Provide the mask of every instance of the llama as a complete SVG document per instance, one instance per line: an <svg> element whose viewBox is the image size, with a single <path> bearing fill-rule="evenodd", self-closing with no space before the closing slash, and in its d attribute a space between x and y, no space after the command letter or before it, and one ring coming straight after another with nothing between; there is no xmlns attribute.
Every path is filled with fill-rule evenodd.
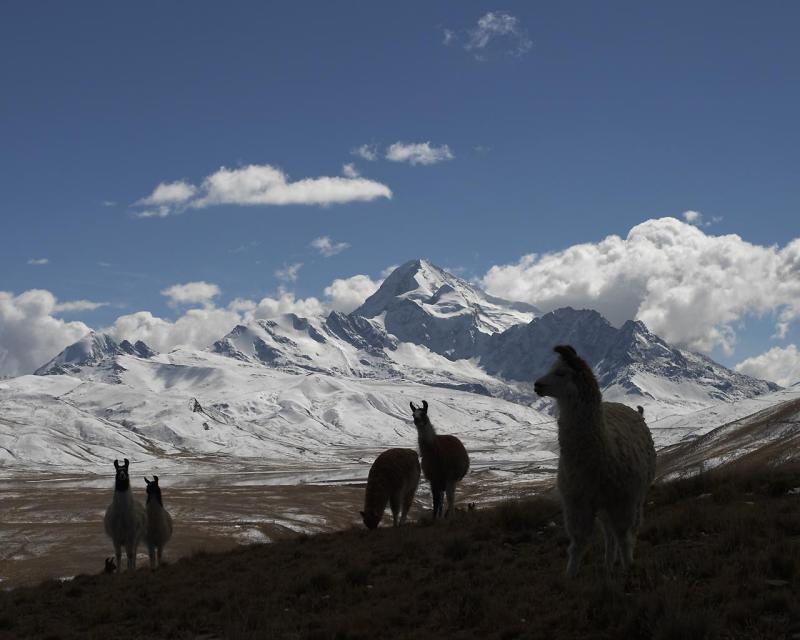
<svg viewBox="0 0 800 640"><path fill-rule="evenodd" d="M448 517L454 508L455 500L455 486L467 473L470 462L466 449L458 438L452 435L437 435L428 417L428 402L423 400L422 407L416 407L412 401L410 404L414 422L418 432L418 441L421 458L421 465L425 478L430 482L433 499L433 518L441 517L443 506L443 493L447 496L447 509L443 516Z"/></svg>
<svg viewBox="0 0 800 640"><path fill-rule="evenodd" d="M558 436L560 452L557 480L563 508L566 528L570 541L568 553L567 576L576 577L593 530L595 517L599 519L604 532L606 568L611 571L619 556L626 571L632 563L636 533L641 522L644 501L649 487L654 478L656 454L650 432L641 413L619 403L603 402L597 381L591 369L571 346L557 346L553 349L560 356L549 371L534 383L536 394L555 398L558 406Z"/></svg>
<svg viewBox="0 0 800 640"><path fill-rule="evenodd" d="M162 564L162 558L163 548L172 536L173 527L171 515L164 509L158 476L153 475L154 480L150 481L145 477L147 497L146 505L147 523L145 533L145 539L148 549L151 570Z"/></svg>
<svg viewBox="0 0 800 640"><path fill-rule="evenodd" d="M145 510L142 504L134 499L130 487L129 470L129 460L125 457L123 466L119 465L118 460L113 461L116 473L114 495L111 505L107 508L104 519L105 532L111 538L115 550L116 570L121 571L121 556L123 545L126 553L128 569L135 569L137 548L146 524L146 517Z"/></svg>
<svg viewBox="0 0 800 640"><path fill-rule="evenodd" d="M364 510L360 512L366 527L371 530L378 527L388 502L392 512L394 528L404 524L418 486L420 475L420 465L416 450L404 448L393 448L383 452L376 458L369 472L366 489Z"/></svg>

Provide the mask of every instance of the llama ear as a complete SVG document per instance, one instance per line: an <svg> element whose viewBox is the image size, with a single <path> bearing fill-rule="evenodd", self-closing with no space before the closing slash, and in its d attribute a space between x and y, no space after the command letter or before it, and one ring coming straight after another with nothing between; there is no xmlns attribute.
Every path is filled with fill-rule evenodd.
<svg viewBox="0 0 800 640"><path fill-rule="evenodd" d="M119 470L119 463L117 459L115 459L114 462L114 466L116 470Z"/></svg>
<svg viewBox="0 0 800 640"><path fill-rule="evenodd" d="M157 475L154 475L153 478L154 478L153 482L156 484L158 484L158 481L159 479Z"/></svg>
<svg viewBox="0 0 800 640"><path fill-rule="evenodd" d="M145 476L144 479L146 483L146 485L150 486L149 485L151 484L151 480L150 482Z"/></svg>
<svg viewBox="0 0 800 640"><path fill-rule="evenodd" d="M411 403L410 401L410 407L412 411L413 412L417 410L417 408L412 401Z"/></svg>
<svg viewBox="0 0 800 640"><path fill-rule="evenodd" d="M128 468L130 463L129 459L125 458L124 459L124 466L126 469Z"/></svg>
<svg viewBox="0 0 800 640"><path fill-rule="evenodd" d="M428 408L428 404L426 400L422 400L423 410L427 413Z"/></svg>
<svg viewBox="0 0 800 640"><path fill-rule="evenodd" d="M553 351L559 355L570 366L574 367L575 363L578 358L578 355L576 351L572 346L568 345L558 345L554 347Z"/></svg>

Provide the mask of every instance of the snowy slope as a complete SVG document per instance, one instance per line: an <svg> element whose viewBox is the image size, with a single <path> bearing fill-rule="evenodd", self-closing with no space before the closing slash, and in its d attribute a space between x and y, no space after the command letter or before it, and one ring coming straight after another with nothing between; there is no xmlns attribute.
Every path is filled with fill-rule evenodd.
<svg viewBox="0 0 800 640"><path fill-rule="evenodd" d="M390 446L416 446L416 433L410 420L409 401L429 400L432 418L442 431L459 434L478 460L529 460L552 458L555 439L553 421L530 408L488 396L396 380L369 380L315 373L293 374L210 352L178 350L146 359L128 355L117 357L122 368L120 383L112 384L60 375L20 377L0 383L0 444L4 466L24 467L32 465L57 464L82 468L106 465L109 459L125 456L137 461L154 457L167 458L179 463L187 459L255 458L261 461L314 460L346 463L360 460L368 452Z"/></svg>

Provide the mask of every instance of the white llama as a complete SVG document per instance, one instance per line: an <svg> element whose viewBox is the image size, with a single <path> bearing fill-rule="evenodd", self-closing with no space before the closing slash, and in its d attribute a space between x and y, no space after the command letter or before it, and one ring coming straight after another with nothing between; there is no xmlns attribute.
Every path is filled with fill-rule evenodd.
<svg viewBox="0 0 800 640"><path fill-rule="evenodd" d="M592 533L596 515L604 530L606 567L611 570L619 556L626 571L633 561L633 550L647 491L654 477L656 456L651 434L640 412L618 403L603 402L597 381L591 369L571 346L557 346L553 349L560 356L548 373L535 382L534 389L539 395L554 397L558 405L558 434L560 453L557 481L563 508L566 528L570 541L567 573L571 578L577 574Z"/></svg>

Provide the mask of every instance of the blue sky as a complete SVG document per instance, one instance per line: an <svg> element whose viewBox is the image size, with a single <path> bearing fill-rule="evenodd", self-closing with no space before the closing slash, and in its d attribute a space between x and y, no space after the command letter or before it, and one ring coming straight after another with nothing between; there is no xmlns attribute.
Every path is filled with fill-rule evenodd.
<svg viewBox="0 0 800 640"><path fill-rule="evenodd" d="M111 303L93 310L57 312L58 317L96 327L112 324L117 316L145 309L173 321L186 310L161 292L174 284L203 281L220 287L214 303L223 307L236 297L256 300L288 288L299 298L318 297L333 280L363 274L377 281L386 267L420 255L481 280L494 265L516 265L524 254L562 251L579 243L598 243L613 233L625 238L637 224L695 210L703 215L694 228L709 236L734 234L758 247L785 246L798 236L800 114L800 5L792 3L698 2L650 3L413 2L395 3L33 3L6 3L0 29L0 150L2 238L0 290L16 295L32 289L48 290L60 301L89 300ZM218 170L268 165L284 172L290 181L340 176L349 162L362 177L391 191L391 196L329 205L191 205L164 217L137 218L158 185L179 182L197 186ZM727 364L799 341L794 316L780 339L772 337L779 303L743 303L723 323L736 331L735 347L725 349L711 339L708 351ZM447 149L451 158L429 164L389 161L383 156L397 142ZM323 236L350 247L326 258L309 243ZM282 281L275 272L301 262L295 281ZM351 151L372 144L380 157L369 162Z"/></svg>

